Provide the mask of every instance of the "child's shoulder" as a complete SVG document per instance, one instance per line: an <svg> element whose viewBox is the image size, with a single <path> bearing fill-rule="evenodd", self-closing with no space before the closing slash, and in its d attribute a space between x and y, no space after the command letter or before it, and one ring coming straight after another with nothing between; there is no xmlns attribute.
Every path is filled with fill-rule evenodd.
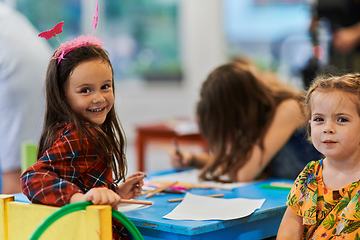
<svg viewBox="0 0 360 240"><path fill-rule="evenodd" d="M87 135L83 131L79 131L74 121L69 123L64 123L62 127L59 128L56 139L53 144L53 146L55 146L68 145L68 144L76 146L80 144L81 141L86 145L90 142ZM85 123L85 126L91 131L90 135L94 134L95 135L96 134L93 130L89 123Z"/></svg>
<svg viewBox="0 0 360 240"><path fill-rule="evenodd" d="M314 180L315 180L316 176L318 176L322 174L321 172L322 162L323 159L319 159L321 160L316 160L308 162L307 164L301 172L298 177L296 181L296 182L300 180L300 179L305 180L303 179L308 179L309 181Z"/></svg>
<svg viewBox="0 0 360 240"><path fill-rule="evenodd" d="M304 173L304 171L309 172L314 172L318 170L322 165L322 160L324 159L318 159L320 160L315 160L308 162L303 171Z"/></svg>
<svg viewBox="0 0 360 240"><path fill-rule="evenodd" d="M63 136L68 135L75 132L78 132L78 130L74 122L69 122L71 123L64 123L62 128L58 131L58 137L61 138Z"/></svg>
<svg viewBox="0 0 360 240"><path fill-rule="evenodd" d="M80 131L78 130L78 126L74 123L76 122L70 122L68 123L64 123L62 128L59 132L62 134L66 134L76 132ZM84 122L86 127L86 128L91 129L92 129L91 125L87 122Z"/></svg>
<svg viewBox="0 0 360 240"><path fill-rule="evenodd" d="M75 123L76 122L70 122L68 123L64 123L62 128L58 131L57 138L60 139L64 137L69 138L70 136L74 136L71 138L79 138L79 130ZM92 128L91 127L89 123L85 122L85 126L91 131ZM85 137L84 133L83 135L82 133L83 137Z"/></svg>

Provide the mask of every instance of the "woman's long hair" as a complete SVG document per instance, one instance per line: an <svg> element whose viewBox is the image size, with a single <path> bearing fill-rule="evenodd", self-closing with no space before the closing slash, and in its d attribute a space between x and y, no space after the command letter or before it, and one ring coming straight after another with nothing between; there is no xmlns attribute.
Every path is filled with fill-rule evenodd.
<svg viewBox="0 0 360 240"><path fill-rule="evenodd" d="M94 136L85 124L86 120L79 115L75 113L67 103L65 95L65 87L70 75L80 63L98 59L108 63L111 68L113 75L113 69L107 53L100 47L92 45L78 47L67 53L65 59L61 60L59 64L57 59L52 59L49 64L46 77L46 108L44 121L44 125L39 144L38 159L41 158L45 151L51 147L58 136L58 131L62 129L66 123L74 122L82 141L82 134L84 134L104 157L107 166L112 168L114 175L114 181L117 183L124 178L127 170L125 151L126 143L122 128L115 111L115 106L110 110L103 124L98 126L90 122L90 126L98 133ZM114 79L112 79L113 94L115 95ZM86 153L83 153L86 158Z"/></svg>
<svg viewBox="0 0 360 240"><path fill-rule="evenodd" d="M214 156L205 166L201 171L200 178L210 180L218 180L221 175L228 173L232 181L236 181L236 173L248 160L254 145L259 145L262 151L265 149L263 144L265 135L274 117L276 109L281 102L287 99L295 99L300 101L304 98L304 94L296 92L278 81L273 81L273 75L268 75L255 70L254 66L247 62L241 62L237 61L223 65L215 69L208 77L202 86L200 94L200 100L197 106L197 111L198 123L200 131L208 141L210 150ZM267 79L271 80L271 84L264 84ZM260 80L260 77L267 78Z"/></svg>

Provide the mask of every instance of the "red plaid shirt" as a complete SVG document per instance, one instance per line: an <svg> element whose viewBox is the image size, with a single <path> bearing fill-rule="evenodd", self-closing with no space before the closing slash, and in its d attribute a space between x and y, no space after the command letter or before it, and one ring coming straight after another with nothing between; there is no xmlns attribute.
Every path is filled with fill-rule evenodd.
<svg viewBox="0 0 360 240"><path fill-rule="evenodd" d="M107 167L103 156L96 150L94 146L86 136L82 134L83 147L81 152L79 133L76 128L73 122L66 125L59 133L58 138L54 143L33 166L29 167L21 176L21 185L23 193L27 196L30 201L34 203L43 204L60 207L70 203L71 196L76 193L85 193L94 187L106 187L116 192L116 185L113 180L112 173L112 169ZM89 128L95 136L96 134L95 129ZM86 160L84 155L86 152Z"/></svg>

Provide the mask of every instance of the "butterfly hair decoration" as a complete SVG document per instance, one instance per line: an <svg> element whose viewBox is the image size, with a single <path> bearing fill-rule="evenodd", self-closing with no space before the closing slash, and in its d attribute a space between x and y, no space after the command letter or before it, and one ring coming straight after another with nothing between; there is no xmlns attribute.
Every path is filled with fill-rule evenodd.
<svg viewBox="0 0 360 240"><path fill-rule="evenodd" d="M42 37L48 40L53 37L56 37L60 44L54 55L51 59L58 59L58 63L57 63L59 66L60 61L64 59L65 55L74 49L82 46L93 45L99 46L101 49L104 42L90 34L86 35L87 36L82 35L76 38L71 40L64 43L61 43L61 42L57 35L58 34L62 33L62 29L64 22L61 22L57 24L54 27L49 30L42 32L37 36ZM93 20L93 29L96 29L98 21L98 4L96 0L96 5L95 12Z"/></svg>
<svg viewBox="0 0 360 240"><path fill-rule="evenodd" d="M49 30L43 32L38 35L38 37L42 37L46 39L47 40L48 40L53 37L55 37L60 41L58 37L57 38L57 34L63 33L61 32L63 31L62 29L64 22L59 22L61 23L56 24L54 27Z"/></svg>

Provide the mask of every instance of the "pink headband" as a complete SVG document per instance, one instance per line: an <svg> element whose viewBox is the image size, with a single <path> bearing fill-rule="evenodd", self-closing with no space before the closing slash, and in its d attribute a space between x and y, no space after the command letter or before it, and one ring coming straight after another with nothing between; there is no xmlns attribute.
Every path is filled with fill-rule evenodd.
<svg viewBox="0 0 360 240"><path fill-rule="evenodd" d="M75 49L82 46L94 45L99 47L102 48L103 43L104 42L89 33L87 36L82 35L76 38L71 40L64 43L63 44L57 36L57 34L58 34L62 33L62 29L64 22L59 22L61 23L56 24L52 29L45 31L39 34L38 36L47 39L47 40L53 37L56 37L59 42L62 43L60 45L51 59L58 59L57 65L58 64L59 66L60 61L64 58L66 54ZM98 20L98 5L96 1L96 6L95 13L93 21L93 29L96 29Z"/></svg>
<svg viewBox="0 0 360 240"><path fill-rule="evenodd" d="M65 55L74 49L75 49L82 46L95 45L101 47L102 47L103 43L104 42L90 34L86 36L82 35L76 38L71 40L64 43L61 43L59 47L54 55L51 59L58 59L58 64L57 62L58 65L63 58L64 60Z"/></svg>

